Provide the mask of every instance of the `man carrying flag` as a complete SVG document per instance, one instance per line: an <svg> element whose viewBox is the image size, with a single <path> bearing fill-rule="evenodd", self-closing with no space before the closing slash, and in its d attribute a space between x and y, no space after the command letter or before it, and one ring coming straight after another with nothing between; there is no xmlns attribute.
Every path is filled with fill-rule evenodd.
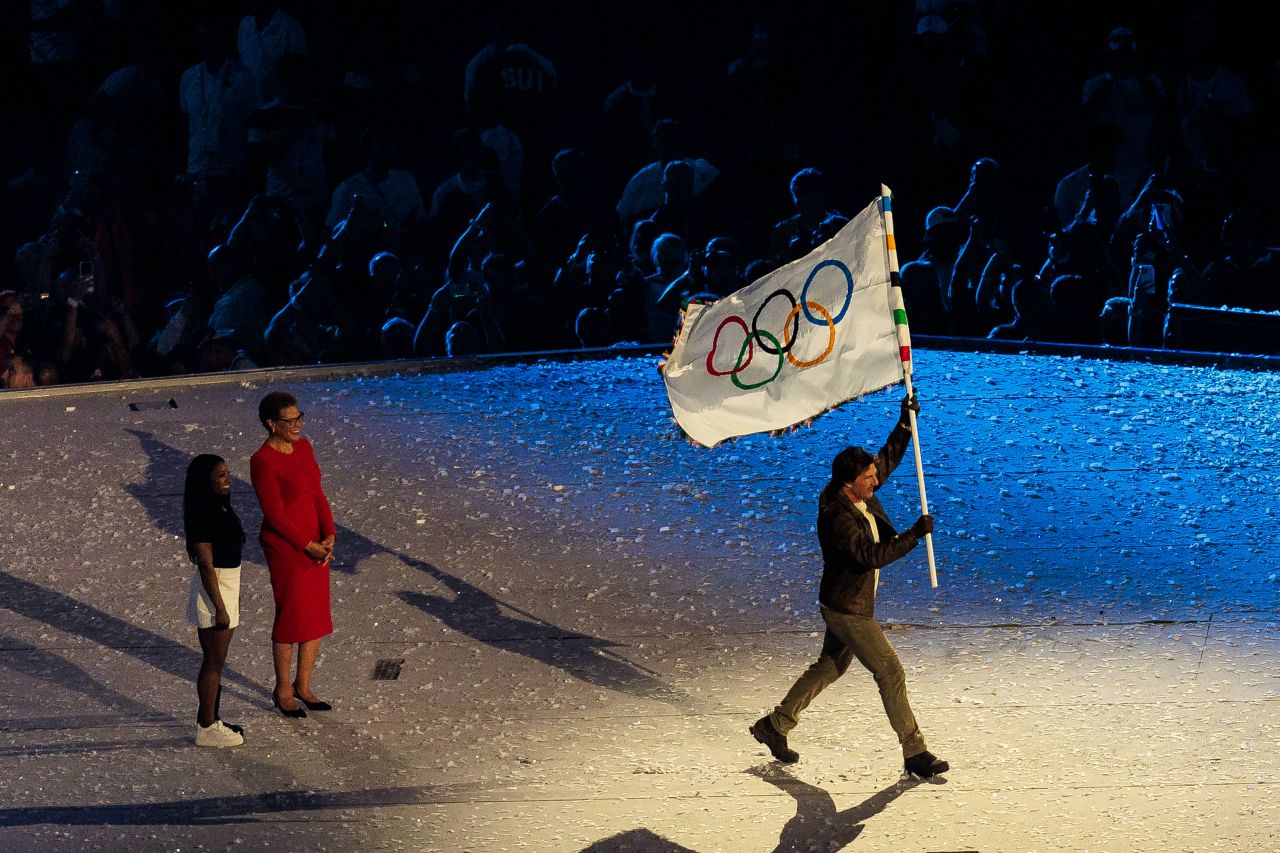
<svg viewBox="0 0 1280 853"><path fill-rule="evenodd" d="M751 734L782 763L798 762L799 755L788 746L787 735L798 723L799 715L824 688L836 681L856 658L875 678L886 713L902 747L905 772L918 778L929 779L948 770L949 765L929 752L907 699L903 666L873 614L879 569L909 553L934 528L932 515L921 515L912 527L900 534L896 532L875 492L901 461L912 434L912 415L920 409L914 392L902 401L900 419L875 457L860 447L848 447L838 453L832 463L832 477L819 496L818 534L824 563L819 595L820 612L827 627L819 659L802 674L775 709L748 728Z"/></svg>

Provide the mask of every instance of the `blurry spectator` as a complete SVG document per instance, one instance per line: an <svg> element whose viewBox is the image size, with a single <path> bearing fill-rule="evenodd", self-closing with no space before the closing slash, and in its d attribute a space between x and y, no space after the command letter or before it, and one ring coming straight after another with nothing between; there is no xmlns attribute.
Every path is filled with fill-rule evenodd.
<svg viewBox="0 0 1280 853"><path fill-rule="evenodd" d="M1013 321L1014 313L1012 302L1012 291L1027 277L1022 267L1011 260L1010 256L994 253L990 258L982 273L975 297L978 320L981 327L989 328Z"/></svg>
<svg viewBox="0 0 1280 853"><path fill-rule="evenodd" d="M690 157L687 135L683 125L672 119L662 119L653 125L652 143L656 159L640 169L629 180L616 207L620 220L627 229L638 219L650 216L663 203L665 170L668 164L677 160L685 160L693 170L693 197L703 195L720 173L709 161L698 157Z"/></svg>
<svg viewBox="0 0 1280 853"><path fill-rule="evenodd" d="M296 274L297 256L303 246L318 241L301 214L287 200L259 194L251 198L242 215L231 229L225 242L279 302L284 300L287 286ZM309 249L306 254L314 253L315 249Z"/></svg>
<svg viewBox="0 0 1280 853"><path fill-rule="evenodd" d="M525 230L523 216L508 202L496 201L485 205L469 223L454 245L448 261L447 276L450 281L459 282L466 281L477 282L481 280L481 264L486 256L494 252L514 256L518 261L536 257L536 252Z"/></svg>
<svg viewBox="0 0 1280 853"><path fill-rule="evenodd" d="M1125 139L1118 148L1115 176L1121 190L1121 203L1126 204L1133 199L1144 180L1162 163L1168 147L1163 136L1167 129L1168 101L1163 85L1157 76L1146 69L1140 60L1137 42L1132 30L1118 26L1109 34L1107 71L1084 82L1082 98L1085 120L1090 123L1101 121L1116 124L1122 131Z"/></svg>
<svg viewBox="0 0 1280 853"><path fill-rule="evenodd" d="M121 159L125 150L120 131L121 127L112 112L110 97L98 90L81 107L66 138L65 145L66 156L65 169L67 175L83 182L106 171L109 165Z"/></svg>
<svg viewBox="0 0 1280 853"><path fill-rule="evenodd" d="M955 207L955 212L961 221L970 221L976 216L985 222L993 235L993 239L1007 243L1009 239L1009 225L1007 221L1010 205L1004 184L1003 171L997 161L989 157L984 157L975 161L971 167L968 188Z"/></svg>
<svg viewBox="0 0 1280 853"><path fill-rule="evenodd" d="M629 243L629 255L633 268L643 276L651 275L657 270L653 263L652 250L652 245L661 232L656 223L649 219L644 219L636 222L632 228Z"/></svg>
<svg viewBox="0 0 1280 853"><path fill-rule="evenodd" d="M390 316L400 287L400 278L402 271L401 259L391 252L382 251L377 253L370 258L367 269L369 281L369 291L376 303L385 306Z"/></svg>
<svg viewBox="0 0 1280 853"><path fill-rule="evenodd" d="M478 133L480 142L493 153L497 166L497 173L505 185L510 196L515 199L522 199L525 185L525 144L516 132L500 121L486 127Z"/></svg>
<svg viewBox="0 0 1280 853"><path fill-rule="evenodd" d="M1163 242L1156 232L1142 232L1133 242L1127 301L1125 340L1130 347L1159 347L1167 308L1168 280L1171 275L1167 253L1163 251Z"/></svg>
<svg viewBox="0 0 1280 853"><path fill-rule="evenodd" d="M651 55L646 50L636 50L630 55L628 79L607 96L604 102L598 149L603 155L609 172L603 176L609 193L619 192L627 179L646 162L655 123L660 116L667 114L664 98L659 96L659 85Z"/></svg>
<svg viewBox="0 0 1280 853"><path fill-rule="evenodd" d="M358 197L365 206L369 214L381 223L382 236L378 243L387 248L397 248L404 237L426 220L426 210L416 181L410 172L390 167L396 153L391 135L370 129L363 136L361 142L365 152L365 168L340 184L334 192L325 223L330 231L350 213Z"/></svg>
<svg viewBox="0 0 1280 853"><path fill-rule="evenodd" d="M1044 340L1053 307L1046 289L1041 283L1032 279L1022 279L1014 285L1011 298L1013 311L1013 318L1010 322L996 326L990 332L987 337L994 340Z"/></svg>
<svg viewBox="0 0 1280 853"><path fill-rule="evenodd" d="M1132 324L1130 313L1131 303L1129 299L1124 297L1112 297L1105 302L1098 321L1102 343L1108 346L1122 346L1139 345L1130 341L1128 332Z"/></svg>
<svg viewBox="0 0 1280 853"><path fill-rule="evenodd" d="M900 275L907 309L912 329L922 334L937 335L950 335L953 331L947 300L950 294L952 274L965 234L963 224L952 208L940 206L929 211L925 221L924 250L919 257L903 266Z"/></svg>
<svg viewBox="0 0 1280 853"><path fill-rule="evenodd" d="M710 215L697 203L695 186L696 180L694 167L687 161L677 160L667 164L662 176L663 201L651 217L660 231L675 234L683 239L687 245L701 245L710 235Z"/></svg>
<svg viewBox="0 0 1280 853"><path fill-rule="evenodd" d="M723 125L726 132L735 139L734 154L741 158L736 164L748 180L755 179L758 187L778 182L794 169L801 153L800 142L804 125L802 94L811 84L793 59L792 40L778 35L768 13L758 13L752 17L749 43L744 53L730 62L726 70Z"/></svg>
<svg viewBox="0 0 1280 853"><path fill-rule="evenodd" d="M575 335L580 345L585 348L603 347L608 346L615 342L616 336L609 313L605 308L588 307L582 309L576 317L574 327Z"/></svg>
<svg viewBox="0 0 1280 853"><path fill-rule="evenodd" d="M413 342L415 329L412 323L401 317L392 317L383 324L380 331L380 337L382 349L382 357L389 359L409 359L414 357Z"/></svg>
<svg viewBox="0 0 1280 853"><path fill-rule="evenodd" d="M10 359L8 365L0 374L0 388L22 389L36 387L36 379L31 365L24 356L15 353Z"/></svg>
<svg viewBox="0 0 1280 853"><path fill-rule="evenodd" d="M884 89L889 92L913 92L912 98L894 101L896 140L912 140L908 147L896 146L888 155L900 155L916 174L918 185L924 187L943 183L955 168L969 159L966 139L961 127L961 108L956 91L962 84L948 34L949 26L941 16L930 14L915 19L914 29L903 45L902 54L887 76Z"/></svg>
<svg viewBox="0 0 1280 853"><path fill-rule="evenodd" d="M675 296L667 293L669 286L688 270L689 264L689 255L684 241L676 234L664 233L653 242L652 257L656 271L646 279L644 342L649 343L665 342L671 339L677 320L678 304L661 302L663 295Z"/></svg>
<svg viewBox="0 0 1280 853"><path fill-rule="evenodd" d="M552 169L557 191L538 212L534 225L535 244L541 259L550 264L558 264L567 258L583 235L592 232L599 232L603 238L618 240L620 234L614 213L597 191L597 184L590 173L586 157L580 149L566 149L559 152L552 161Z"/></svg>
<svg viewBox="0 0 1280 853"><path fill-rule="evenodd" d="M691 299L715 300L735 292L746 285L738 264L738 250L735 242L731 238L719 237L709 240L705 248L690 254L687 270L673 281L657 300L661 310L676 313Z"/></svg>
<svg viewBox="0 0 1280 853"><path fill-rule="evenodd" d="M1078 219L1066 228L1049 235L1048 256L1036 277L1042 282L1053 282L1063 275L1079 276L1087 280L1089 290L1097 294L1097 305L1090 319L1096 318L1106 297L1123 294L1122 279L1117 271L1101 228L1095 221L1087 219Z"/></svg>
<svg viewBox="0 0 1280 853"><path fill-rule="evenodd" d="M1208 264L1204 271L1204 290L1211 302L1205 303L1213 307L1221 305L1260 311L1280 311L1280 257L1267 246L1258 216L1251 211L1235 210L1228 215L1222 225L1220 255Z"/></svg>
<svg viewBox="0 0 1280 853"><path fill-rule="evenodd" d="M133 373L127 344L116 318L118 312L105 296L97 294L92 273L66 269L59 274L48 296L37 301L29 314L25 315L18 346L19 351L30 351L40 385L122 378Z"/></svg>
<svg viewBox="0 0 1280 853"><path fill-rule="evenodd" d="M978 336L991 327L990 318L980 317L978 305L978 293L984 271L993 263L999 265L1008 263L1008 247L985 219L976 216L970 219L969 235L957 258L951 278L947 301L954 333L966 337Z"/></svg>
<svg viewBox="0 0 1280 853"><path fill-rule="evenodd" d="M500 338L493 341L494 346L508 352L528 351L561 345L561 340L557 333L555 316L548 295L530 281L527 266L510 255L495 253L486 257L482 263L481 270L484 287L488 294L495 325L501 333Z"/></svg>
<svg viewBox="0 0 1280 853"><path fill-rule="evenodd" d="M256 369L258 365L246 355L243 349L239 348L234 335L225 331L211 331L197 347L194 357L194 370L201 373Z"/></svg>
<svg viewBox="0 0 1280 853"><path fill-rule="evenodd" d="M190 179L203 183L203 191L214 197L212 207L219 212L228 207L236 186L247 174L247 118L260 103L257 83L246 67L234 57L230 29L211 18L203 18L197 28L202 61L183 72L179 88L179 108L187 118L187 143L186 174Z"/></svg>
<svg viewBox="0 0 1280 853"><path fill-rule="evenodd" d="M262 100L267 103L284 94L284 84L279 78L279 61L287 55L308 55L307 38L300 24L284 10L278 0L248 0L249 13L240 22L237 35L237 44L240 58L257 82Z"/></svg>
<svg viewBox="0 0 1280 853"><path fill-rule="evenodd" d="M807 168L795 173L790 182L790 194L795 214L775 224L770 238L769 257L779 264L800 258L833 236L849 219L841 213L827 208L828 183L822 172L813 168Z"/></svg>
<svg viewBox="0 0 1280 853"><path fill-rule="evenodd" d="M1130 248L1141 234L1151 230L1153 238L1159 238L1168 252L1180 251L1179 227L1182 220L1183 202L1181 196L1159 175L1151 175L1133 202L1116 223L1111 236L1111 243L1117 253Z"/></svg>
<svg viewBox="0 0 1280 853"><path fill-rule="evenodd" d="M432 194L430 214L431 232L444 242L438 249L447 253L471 219L476 216L485 205L509 194L504 191L498 173L498 165L494 153L484 145L474 131L463 129L453 135L453 148L459 170L435 188Z"/></svg>
<svg viewBox="0 0 1280 853"><path fill-rule="evenodd" d="M1052 304L1051 324L1045 331L1047 340L1071 343L1096 344L1101 342L1099 318L1108 297L1088 278L1078 275L1060 275L1050 286L1050 296Z"/></svg>
<svg viewBox="0 0 1280 853"><path fill-rule="evenodd" d="M482 279L452 279L432 296L431 302L414 335L413 349L417 357L470 355L482 352L500 351L505 341L492 299Z"/></svg>
<svg viewBox="0 0 1280 853"><path fill-rule="evenodd" d="M449 357L462 357L475 355L480 351L481 339L474 326L466 320L461 320L454 323L448 330L445 337L445 354Z"/></svg>
<svg viewBox="0 0 1280 853"><path fill-rule="evenodd" d="M128 173L124 180L129 189L135 189L134 183L156 174L167 179L172 173L173 163L166 135L161 129L168 126L171 114L165 107L159 67L158 47L147 37L140 35L127 41L128 55L126 63L108 74L99 86L96 95L105 98L114 128L115 150L114 169L128 168Z"/></svg>
<svg viewBox="0 0 1280 853"><path fill-rule="evenodd" d="M341 339L339 304L330 281L323 276L307 273L296 282L289 302L272 317L264 336L270 365L296 365L317 364L331 359L332 353L338 349Z"/></svg>
<svg viewBox="0 0 1280 853"><path fill-rule="evenodd" d="M242 349L255 363L264 363L266 353L263 335L278 303L273 303L268 292L254 276L234 250L225 244L214 248L208 255L209 277L218 295L208 321L209 332L224 333L238 349Z"/></svg>
<svg viewBox="0 0 1280 853"><path fill-rule="evenodd" d="M165 320L147 344L147 355L153 371L162 375L187 372L195 366L191 356L207 332L207 310L196 295L191 293L177 293L171 295L165 306Z"/></svg>
<svg viewBox="0 0 1280 853"><path fill-rule="evenodd" d="M51 148L58 146L63 140L71 114L83 96L78 83L85 70L80 61L83 53L80 26L92 5L88 0L29 0L29 27L27 31L27 56L35 81L35 90L30 98L42 107L32 118L39 122L47 122L47 129L37 126L32 129L41 133ZM10 50L17 46L10 43Z"/></svg>
<svg viewBox="0 0 1280 853"><path fill-rule="evenodd" d="M522 136L539 127L552 115L559 77L554 65L525 41L528 34L528 12L515 3L503 2L497 12L492 40L471 59L465 68L464 99L468 112L486 126L499 121L513 128Z"/></svg>
<svg viewBox="0 0 1280 853"><path fill-rule="evenodd" d="M251 115L249 132L250 154L266 167L266 195L287 201L306 214L312 223L319 223L323 215L323 205L330 200L325 169L325 145L333 136L333 128L322 119L319 102L311 96L312 80L307 57L294 53L281 56L276 67L280 94Z"/></svg>
<svg viewBox="0 0 1280 853"><path fill-rule="evenodd" d="M18 293L12 290L0 291L0 374L7 374L10 368L10 364L15 355L16 347L23 323L23 310Z"/></svg>
<svg viewBox="0 0 1280 853"><path fill-rule="evenodd" d="M1180 76L1175 86L1174 97L1179 119L1179 159L1184 169L1203 176L1211 176L1230 165L1237 150L1236 138L1254 107L1242 77L1218 63L1216 36L1209 18L1205 13L1193 13L1189 19L1185 74Z"/></svg>
<svg viewBox="0 0 1280 853"><path fill-rule="evenodd" d="M533 198L545 197L546 179L539 169L525 174L523 163L546 163L550 156L549 141L550 129L557 116L558 73L553 63L529 45L532 10L519 3L502 0L497 6L492 40L471 59L465 68L464 100L468 115L475 126L489 134L486 141L497 153L513 197L520 200L522 188Z"/></svg>
<svg viewBox="0 0 1280 853"><path fill-rule="evenodd" d="M1057 184L1054 195L1054 207L1059 223L1064 227L1070 224L1080 212L1090 189L1099 186L1099 181L1114 181L1117 151L1124 138L1124 134L1117 125L1109 122L1102 122L1089 125L1086 137L1086 163L1064 176ZM1115 204L1119 204L1119 193L1117 184Z"/></svg>

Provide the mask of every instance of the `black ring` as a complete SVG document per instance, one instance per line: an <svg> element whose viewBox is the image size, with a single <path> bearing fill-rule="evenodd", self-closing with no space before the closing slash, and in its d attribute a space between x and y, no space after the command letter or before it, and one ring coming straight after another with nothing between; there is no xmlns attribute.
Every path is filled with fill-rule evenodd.
<svg viewBox="0 0 1280 853"><path fill-rule="evenodd" d="M793 318L794 328L790 343L778 348L771 348L759 334L758 321L761 314L773 298L781 295L789 300L793 311L797 305L796 299L787 289L779 289L770 294L759 307L753 318L751 325L752 340L766 353L772 355L780 355L788 353L797 341L799 334L799 324L800 318L797 312Z"/></svg>

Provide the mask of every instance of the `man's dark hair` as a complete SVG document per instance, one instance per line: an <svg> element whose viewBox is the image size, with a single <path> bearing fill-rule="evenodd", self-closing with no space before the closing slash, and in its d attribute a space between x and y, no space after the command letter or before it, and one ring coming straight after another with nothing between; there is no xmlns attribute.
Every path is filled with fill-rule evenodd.
<svg viewBox="0 0 1280 853"><path fill-rule="evenodd" d="M875 457L860 447L850 446L839 452L832 462L832 479L836 482L842 484L853 482L869 467L875 463Z"/></svg>
<svg viewBox="0 0 1280 853"><path fill-rule="evenodd" d="M275 391L267 394L259 403L258 412L260 420L264 427L270 429L267 424L268 420L277 420L283 410L291 406L297 406L297 401L295 397L287 392Z"/></svg>

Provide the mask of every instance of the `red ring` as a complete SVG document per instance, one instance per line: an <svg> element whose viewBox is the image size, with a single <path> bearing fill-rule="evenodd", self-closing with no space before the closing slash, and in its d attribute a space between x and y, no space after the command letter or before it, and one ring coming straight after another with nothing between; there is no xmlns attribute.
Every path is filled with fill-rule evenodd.
<svg viewBox="0 0 1280 853"><path fill-rule="evenodd" d="M751 332L745 320L737 316L730 316L722 320L714 335L712 346L705 361L708 373L713 376L733 375L742 371L751 363L754 353L754 347L751 341ZM719 337L726 325L734 322L741 327L748 341L748 354L746 359L743 363L728 371L719 371L714 367L713 360L717 350Z"/></svg>

